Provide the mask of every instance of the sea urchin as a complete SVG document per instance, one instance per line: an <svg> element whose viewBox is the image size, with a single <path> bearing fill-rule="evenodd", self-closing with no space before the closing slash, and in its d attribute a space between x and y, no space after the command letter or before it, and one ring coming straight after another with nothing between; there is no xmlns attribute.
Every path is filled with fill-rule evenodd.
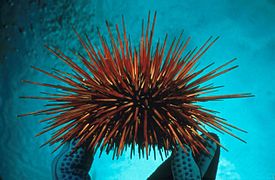
<svg viewBox="0 0 275 180"><path fill-rule="evenodd" d="M94 47L86 34L85 40L76 32L83 47L87 53L87 58L80 53L74 52L84 65L86 70L56 48L46 48L73 69L74 73L63 72L55 69L53 74L33 66L33 68L68 85L69 86L58 85L28 81L23 82L59 89L61 93L53 94L47 93L46 97L26 96L22 98L42 99L54 102L47 105L54 107L47 109L20 115L20 116L33 115L53 115L40 121L43 122L48 121L49 125L38 135L54 129L52 137L44 144L61 142L57 149L66 142L74 139L78 139L77 148L85 142L91 150L96 151L99 147L102 154L104 150L108 153L113 150L115 156L119 157L127 145L131 148L131 157L137 144L139 155L145 151L147 159L152 147L156 156L156 147L162 158L162 151L167 152L176 148L177 143L185 150L183 143L189 145L194 154L206 151L203 139L200 134L204 134L222 147L208 132L205 127L211 127L218 131L225 132L241 140L229 130L233 128L242 131L241 129L229 124L219 117L215 115L215 111L204 108L195 103L230 98L250 97L251 93L210 96L201 96L219 88L219 86L207 85L202 84L237 67L233 66L223 70L223 68L234 61L234 59L209 72L205 72L212 64L207 66L200 70L195 70L195 65L200 58L213 44L218 38L212 40L211 36L199 50L195 49L185 53L186 48L191 38L182 41L182 34L172 41L171 45L167 48L167 34L163 42L158 42L153 49L152 41L156 19L156 12L154 15L153 22L150 26L150 14L149 12L147 25L144 29L143 21L139 47L132 48L126 32L125 24L122 17L122 32L116 24L116 35L114 36L107 21L106 22L110 40L111 49L98 30L98 36L101 43L101 48Z"/></svg>

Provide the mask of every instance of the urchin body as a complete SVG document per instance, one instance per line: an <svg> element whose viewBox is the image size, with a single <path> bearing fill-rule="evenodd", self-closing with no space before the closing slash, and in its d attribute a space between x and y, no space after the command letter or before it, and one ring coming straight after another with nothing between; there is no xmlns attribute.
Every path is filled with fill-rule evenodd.
<svg viewBox="0 0 275 180"><path fill-rule="evenodd" d="M93 151L100 148L101 152L105 151L109 152L112 150L116 156L120 156L126 146L130 146L132 155L137 144L139 155L145 151L148 158L151 148L156 156L157 149L161 155L175 149L178 143L183 150L186 150L184 144L188 145L194 154L206 151L201 134L203 134L220 146L223 146L211 136L205 128L207 126L219 131L225 132L241 140L227 129L229 128L240 129L229 124L219 117L215 115L215 111L204 108L195 103L200 102L230 98L250 97L250 94L236 94L212 96L202 96L220 87L210 84L206 85L202 84L237 67L233 66L223 70L223 68L234 61L234 59L217 68L206 73L205 72L212 64L200 70L194 69L200 58L214 43L218 38L211 41L210 37L201 48L185 52L190 39L182 41L182 34L167 47L167 35L163 42L158 42L153 49L152 42L156 17L156 13L150 28L150 15L149 13L146 29L143 22L139 47L133 49L127 37L125 24L123 20L123 32L116 24L116 36L111 32L110 27L107 23L111 47L108 46L102 35L98 32L101 43L101 48L94 47L86 35L86 40L83 40L77 32L76 33L83 47L87 53L86 57L78 53L74 52L86 69L80 67L77 63L57 49L47 47L51 52L73 69L74 73L63 72L55 69L53 74L35 67L35 69L68 85L66 86L26 81L30 83L59 89L64 93L50 94L46 97L25 96L25 98L31 98L55 101L49 104L52 108L21 115L36 115L49 114L54 116L41 121L48 121L50 126L46 127L39 135L54 129L56 130L52 136L45 144L61 142L60 146L73 139L78 139L77 147L84 143L88 143L89 148Z"/></svg>

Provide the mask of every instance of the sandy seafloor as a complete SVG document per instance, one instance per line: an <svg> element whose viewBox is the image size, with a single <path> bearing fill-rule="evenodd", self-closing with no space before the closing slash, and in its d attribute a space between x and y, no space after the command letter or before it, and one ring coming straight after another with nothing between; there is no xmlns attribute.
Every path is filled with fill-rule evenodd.
<svg viewBox="0 0 275 180"><path fill-rule="evenodd" d="M0 7L1 16L0 33L1 42L0 47L0 177L5 180L38 180L51 179L50 165L55 154L51 154L53 147L46 146L40 150L39 146L50 137L49 133L35 139L35 134L41 131L44 124L38 124L39 117L17 118L17 114L33 111L43 108L43 102L39 101L18 99L23 95L37 95L42 91L50 91L45 88L21 83L22 79L45 82L54 82L53 80L31 69L32 65L48 70L55 68L69 70L62 62L54 57L44 48L45 44L54 45L68 53L69 48L82 49L71 27L73 26L81 33L87 32L95 45L99 43L95 31L97 26L106 34L105 19L110 20L113 29L115 23L121 23L121 15L124 15L133 44L137 43L137 38L140 34L141 24L141 19L147 17L148 10L157 10L158 15L154 43L159 38L163 39L166 32L172 37L176 36L184 29L184 37L192 36L190 47L200 45L211 35L221 37L218 41L200 61L200 67L215 61L217 66L237 56L239 68L214 80L217 85L226 85L219 93L228 93L251 92L256 97L247 99L237 99L218 102L207 103L206 107L221 111L220 115L232 123L248 131L247 134L237 132L235 133L247 141L247 145L227 135L219 134L223 145L228 148L229 152L222 150L217 179L247 180L260 179L275 179L275 133L274 129L275 121L275 79L275 0L209 0L205 1L177 0L162 1L158 0L142 0L138 1L114 0L52 1L35 0L21 1L6 0L1 2ZM96 157L90 173L93 178L97 180L117 179L121 180L136 179L146 179L161 162L160 158L147 160L135 158L130 161L129 154L125 153L120 159L112 161L110 156L104 154L100 159Z"/></svg>

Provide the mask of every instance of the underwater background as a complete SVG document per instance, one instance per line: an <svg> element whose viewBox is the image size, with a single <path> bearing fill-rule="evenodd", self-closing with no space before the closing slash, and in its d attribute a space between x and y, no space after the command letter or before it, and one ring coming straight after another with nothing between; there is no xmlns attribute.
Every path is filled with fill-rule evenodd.
<svg viewBox="0 0 275 180"><path fill-rule="evenodd" d="M240 133L236 131L237 135L246 140L247 144L241 142L227 134L218 134L222 143L230 151L226 152L222 148L217 179L246 179L275 179L275 94L274 90L275 86L275 0L204 0L168 0L142 0L138 1L116 0L76 0L68 1L64 0L54 1L33 0L21 1L6 0L1 2L0 7L1 16L0 27L0 155L0 179L7 180L38 180L51 179L51 162L56 154L51 153L54 147L50 146L38 147L50 137L50 132L38 137L34 137L45 125L38 122L42 117L35 117L17 118L18 114L34 111L43 108L44 102L37 100L30 100L20 99L19 96L30 95L37 95L43 91L49 91L47 88L25 84L20 81L24 79L42 82L55 82L39 72L33 70L30 66L36 66L49 71L53 68L69 70L63 63L47 51L45 44L56 46L68 53L70 48L80 50L81 46L72 29L72 25L81 34L87 33L96 46L99 42L96 33L96 28L99 27L102 33L106 34L105 20L109 20L112 29L116 23L121 24L121 15L124 15L128 32L131 36L131 41L136 45L141 29L141 20L147 17L148 11L157 11L157 19L154 43L168 32L170 39L179 35L184 28L184 37L192 36L190 47L201 46L210 35L221 37L200 60L200 67L213 62L218 66L236 57L239 68L211 81L218 85L225 85L218 94L250 92L256 96L252 98L236 99L203 103L207 108L221 111L220 116L225 118L231 123L249 132L247 133ZM112 155L103 154L99 159L97 154L89 174L94 180L111 180L146 179L162 161L158 156L156 161L151 156L149 160L136 158L130 159L128 150L117 160L112 160Z"/></svg>

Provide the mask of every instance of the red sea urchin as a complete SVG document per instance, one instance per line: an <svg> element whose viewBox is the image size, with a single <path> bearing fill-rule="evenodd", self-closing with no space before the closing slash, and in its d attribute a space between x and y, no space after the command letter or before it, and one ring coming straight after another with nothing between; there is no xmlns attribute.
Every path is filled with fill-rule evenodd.
<svg viewBox="0 0 275 180"><path fill-rule="evenodd" d="M28 81L23 82L59 89L63 93L53 94L47 93L46 97L26 96L22 98L42 99L54 102L49 104L52 108L20 115L52 115L51 117L41 120L41 122L49 121L49 125L39 135L51 130L57 129L52 136L44 145L61 142L57 149L64 143L73 139L78 139L77 148L85 142L93 152L100 147L101 154L104 150L108 153L112 150L117 157L123 152L124 147L130 146L132 155L137 144L139 155L145 151L147 159L152 147L156 156L156 147L159 151L162 158L163 149L166 155L169 150L173 150L178 143L185 150L184 144L188 144L195 154L206 150L200 133L204 134L221 146L208 132L204 127L207 126L229 134L242 140L229 131L233 128L242 131L244 131L227 123L221 118L215 115L215 111L204 108L194 103L230 98L251 97L249 93L212 96L201 96L205 94L211 92L220 86L206 85L202 84L237 67L235 66L222 70L226 66L234 61L234 59L213 70L202 75L212 64L207 66L200 70L196 71L195 66L200 57L212 46L217 39L209 38L199 50L195 49L184 54L186 48L190 40L182 41L182 34L167 48L167 35L162 43L158 42L153 50L152 41L156 17L156 12L150 28L150 13L149 13L146 29L143 22L139 48L132 48L127 35L123 17L122 22L123 31L116 25L117 36L113 36L107 21L111 49L98 30L98 35L101 42L101 49L95 48L86 35L85 40L76 32L81 43L87 53L87 57L75 52L74 53L81 61L87 70L82 68L58 49L47 47L52 53L72 68L75 73L70 73L54 70L54 73L50 73L36 67L33 68L68 85L68 86L50 84Z"/></svg>

